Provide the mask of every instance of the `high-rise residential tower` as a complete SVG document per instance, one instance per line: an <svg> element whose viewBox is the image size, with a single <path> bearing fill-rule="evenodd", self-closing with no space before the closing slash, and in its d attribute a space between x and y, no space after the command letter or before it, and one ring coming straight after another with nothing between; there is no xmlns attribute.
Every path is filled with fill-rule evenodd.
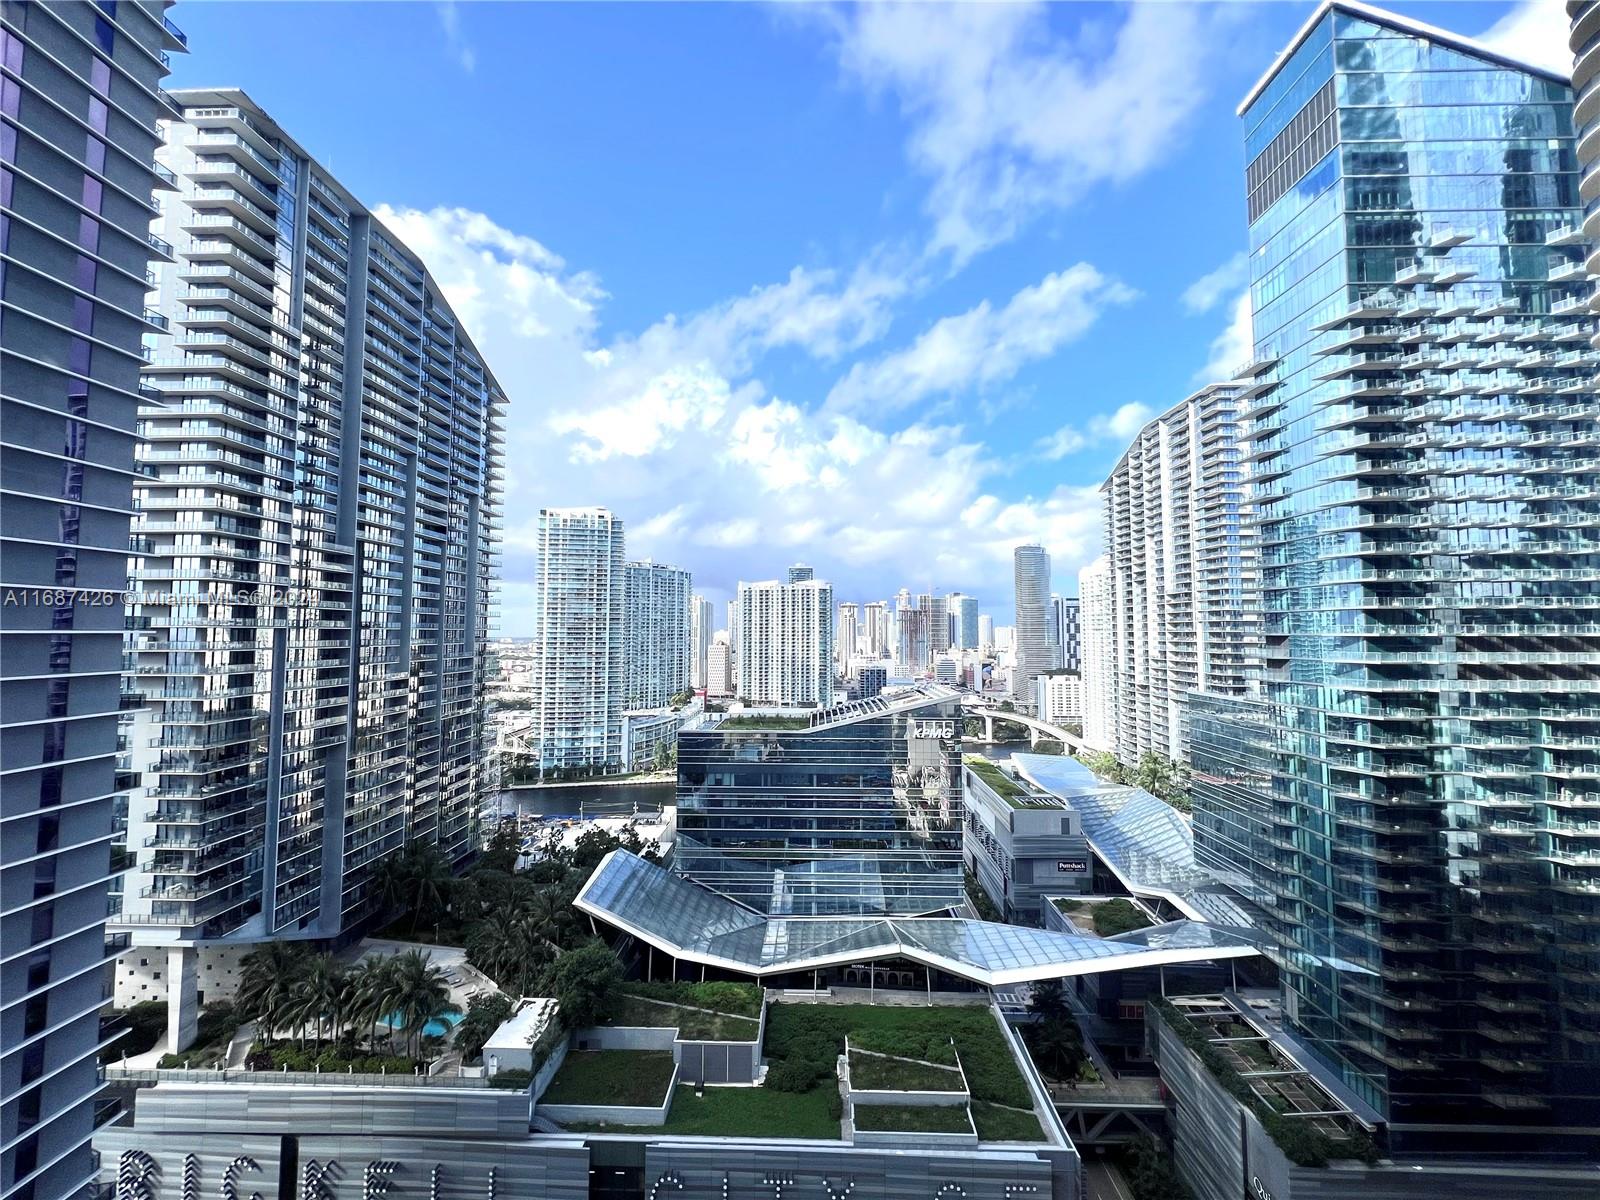
<svg viewBox="0 0 1600 1200"><path fill-rule="evenodd" d="M1051 631L1050 595L1051 561L1048 553L1041 545L1020 545L1014 549L1014 568L1016 663L1012 681L1013 695L1030 704L1034 696L1034 681L1039 674L1055 667Z"/></svg>
<svg viewBox="0 0 1600 1200"><path fill-rule="evenodd" d="M690 619L691 573L672 566L645 561L625 564L624 603L624 650L625 708L634 710L664 708L672 698L690 687Z"/></svg>
<svg viewBox="0 0 1600 1200"><path fill-rule="evenodd" d="M733 695L735 686L732 649L728 639L727 631L717 631L708 649L706 690L708 698L725 698Z"/></svg>
<svg viewBox="0 0 1600 1200"><path fill-rule="evenodd" d="M835 632L835 649L836 665L840 674L845 674L848 670L851 659L856 655L860 632L859 605L853 602L840 603L837 625Z"/></svg>
<svg viewBox="0 0 1600 1200"><path fill-rule="evenodd" d="M787 582L792 584L810 581L814 579L814 571L812 567L806 564L796 563L787 569Z"/></svg>
<svg viewBox="0 0 1600 1200"><path fill-rule="evenodd" d="M1244 410L1261 557L1263 704L1208 700L1191 711L1198 855L1260 887L1281 943L1286 1019L1344 1079L1389 1119L1391 1144L1403 1150L1595 1153L1600 1115L1595 1063L1600 1052L1600 860L1593 851L1599 795L1600 431L1581 236L1582 205L1568 79L1470 41L1362 6L1334 2L1321 7L1243 103L1257 380Z"/></svg>
<svg viewBox="0 0 1600 1200"><path fill-rule="evenodd" d="M1152 751L1179 761L1187 757L1187 703L1192 690L1239 696L1247 690L1246 666L1255 646L1255 557L1246 526L1238 413L1247 382L1210 384L1148 422L1135 436L1101 488L1105 504L1105 540L1112 589L1111 658L1115 734L1112 749L1127 764Z"/></svg>
<svg viewBox="0 0 1600 1200"><path fill-rule="evenodd" d="M147 260L170 261L169 246L149 236L153 189L171 189L171 175L153 167L159 121L172 116L160 93L169 51L183 50L184 38L156 2L20 4L0 4L0 202L0 582L9 598L0 613L0 1029L0 1194L10 1200L59 1200L80 1195L99 1171L90 1143L103 1086L96 1053L113 1045L100 1020L109 960L126 945L125 935L106 938L108 891L119 862L112 858L121 642L141 339L165 325L144 303Z"/></svg>
<svg viewBox="0 0 1600 1200"><path fill-rule="evenodd" d="M1058 649L1058 666L1062 669L1077 671L1081 668L1081 642L1080 607L1078 598L1053 595L1051 599L1052 633Z"/></svg>
<svg viewBox="0 0 1600 1200"><path fill-rule="evenodd" d="M625 555L623 521L604 508L555 508L540 510L536 596L535 723L541 771L608 770L623 764L622 718L627 692L625 673Z"/></svg>
<svg viewBox="0 0 1600 1200"><path fill-rule="evenodd" d="M280 937L331 938L375 912L377 866L410 843L432 844L452 864L476 854L485 740L482 699L500 469L502 391L421 262L259 107L239 91L176 91L159 157L183 184L163 205L159 236L175 245L176 264L157 264L150 284L167 327L149 340L143 382L160 396L142 406L128 573L138 597L128 610L127 765L138 780L126 799L127 850L135 859L115 922L133 931L136 958L164 948L171 1035L179 1046L192 1036L200 950Z"/></svg>
<svg viewBox="0 0 1600 1200"><path fill-rule="evenodd" d="M827 706L833 698L833 595L831 585L823 581L809 580L788 584L775 581L738 584L737 697L750 704L761 706Z"/></svg>
<svg viewBox="0 0 1600 1200"><path fill-rule="evenodd" d="M882 601L866 603L863 610L865 649L868 657L876 659L888 657L891 651L891 618L887 603Z"/></svg>
<svg viewBox="0 0 1600 1200"><path fill-rule="evenodd" d="M978 602L976 597L957 592L947 596L945 600L950 619L953 647L966 650L974 650L980 647Z"/></svg>
<svg viewBox="0 0 1600 1200"><path fill-rule="evenodd" d="M690 659L691 687L703 690L706 686L709 650L714 631L714 609L711 601L697 594L692 597L690 608Z"/></svg>
<svg viewBox="0 0 1600 1200"><path fill-rule="evenodd" d="M918 598L918 608L923 613L928 642L927 652L929 662L948 651L951 643L951 636L946 598L942 595L921 594Z"/></svg>
<svg viewBox="0 0 1600 1200"><path fill-rule="evenodd" d="M1083 697L1083 738L1088 745L1099 750L1113 750L1116 733L1116 666L1113 624L1113 588L1109 560L1103 553L1081 570L1079 576L1081 635L1081 677Z"/></svg>

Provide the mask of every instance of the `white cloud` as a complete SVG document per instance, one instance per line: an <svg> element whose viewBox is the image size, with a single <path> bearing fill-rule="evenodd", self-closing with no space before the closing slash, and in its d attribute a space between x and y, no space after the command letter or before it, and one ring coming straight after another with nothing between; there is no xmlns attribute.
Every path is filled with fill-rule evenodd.
<svg viewBox="0 0 1600 1200"><path fill-rule="evenodd" d="M1098 550L1098 501L1069 489L1003 503L990 487L1010 466L959 425L918 421L890 429L874 415L821 410L773 395L757 375L763 355L778 348L796 348L824 360L866 344L887 326L901 288L891 271L870 267L844 273L806 269L700 312L664 318L635 335L600 338L598 316L606 295L595 278L570 268L541 242L505 229L483 214L443 208L429 212L383 210L380 214L426 261L508 394L506 459L515 484L506 497L502 628L511 636L531 631L538 508L551 504L607 504L626 521L629 555L677 563L693 571L698 589L726 597L739 578L771 577L802 548L845 597L875 595L897 580L966 590L1002 601L1009 592L1011 546L1038 537L1053 549L1064 578ZM1017 309L1017 337L1026 339L1025 300Z"/></svg>
<svg viewBox="0 0 1600 1200"><path fill-rule="evenodd" d="M1154 413L1152 407L1140 402L1126 402L1109 414L1099 414L1091 418L1086 429L1070 423L1062 426L1036 444L1038 456L1047 460L1058 460L1094 445L1110 441L1128 441L1143 427Z"/></svg>
<svg viewBox="0 0 1600 1200"><path fill-rule="evenodd" d="M1011 379L1024 365L1047 357L1088 330L1107 306L1128 303L1137 293L1086 263L1078 263L1016 293L1004 307L996 311L987 300L961 314L940 319L909 346L870 363L857 363L828 395L830 409L892 411L907 408L926 399L989 386Z"/></svg>
<svg viewBox="0 0 1600 1200"><path fill-rule="evenodd" d="M476 68L476 54L474 48L466 41L461 28L460 15L458 0L438 0L435 9L447 47L463 70L470 74Z"/></svg>
<svg viewBox="0 0 1600 1200"><path fill-rule="evenodd" d="M1186 312L1192 315L1208 312L1224 299L1234 293L1248 282L1248 255L1241 250L1217 268L1191 283L1181 295L1181 302Z"/></svg>
<svg viewBox="0 0 1600 1200"><path fill-rule="evenodd" d="M1210 342L1208 362L1193 376L1193 382L1200 384L1229 379L1237 368L1252 357L1254 346L1250 293L1246 291L1237 296L1229 325Z"/></svg>
<svg viewBox="0 0 1600 1200"><path fill-rule="evenodd" d="M1573 68L1573 57L1568 45L1570 23L1562 0L1522 0L1477 39L1501 53L1562 74L1570 74Z"/></svg>
<svg viewBox="0 0 1600 1200"><path fill-rule="evenodd" d="M832 33L844 72L871 91L892 94L912 126L907 152L913 165L932 180L926 207L935 224L929 250L950 253L958 264L1011 236L1034 215L1070 204L1095 184L1125 182L1160 161L1208 90L1208 65L1220 40L1218 27L1234 19L1227 7L1206 5L1134 4L1116 26L1071 5L1049 12L1041 4L870 4L843 8L804 8L803 15L823 20ZM1070 36L1053 31L1051 17L1078 26Z"/></svg>

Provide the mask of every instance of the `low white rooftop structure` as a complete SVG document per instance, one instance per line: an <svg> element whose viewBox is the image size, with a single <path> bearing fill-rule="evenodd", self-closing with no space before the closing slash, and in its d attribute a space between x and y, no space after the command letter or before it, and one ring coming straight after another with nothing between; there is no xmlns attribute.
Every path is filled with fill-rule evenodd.
<svg viewBox="0 0 1600 1200"><path fill-rule="evenodd" d="M532 1070L533 1048L553 1025L559 1013L559 1002L553 998L525 997L519 1001L512 1015L496 1029L484 1044L483 1057L489 1076L508 1070Z"/></svg>

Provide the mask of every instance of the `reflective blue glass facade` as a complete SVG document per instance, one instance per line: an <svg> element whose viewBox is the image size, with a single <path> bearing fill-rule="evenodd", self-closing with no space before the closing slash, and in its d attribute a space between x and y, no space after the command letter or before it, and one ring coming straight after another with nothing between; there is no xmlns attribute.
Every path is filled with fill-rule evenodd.
<svg viewBox="0 0 1600 1200"><path fill-rule="evenodd" d="M959 702L953 692L917 705L875 699L816 714L804 728L711 716L678 734L678 840L673 863L681 874L756 911L777 916L919 915L954 907L963 902L962 847L964 817L961 779Z"/></svg>
<svg viewBox="0 0 1600 1200"><path fill-rule="evenodd" d="M1281 940L1287 1017L1353 1087L1388 1115L1397 1148L1473 1148L1592 1151L1600 1109L1600 567L1600 426L1583 283L1570 89L1563 80L1395 21L1331 6L1244 110L1256 353L1277 363L1254 383L1244 411L1261 568L1262 703L1199 700L1193 712L1197 855L1213 867L1253 881Z"/></svg>

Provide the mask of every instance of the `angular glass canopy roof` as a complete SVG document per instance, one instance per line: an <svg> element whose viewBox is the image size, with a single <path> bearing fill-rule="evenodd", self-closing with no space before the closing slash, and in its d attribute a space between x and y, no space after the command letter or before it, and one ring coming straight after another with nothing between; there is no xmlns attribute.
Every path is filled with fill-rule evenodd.
<svg viewBox="0 0 1600 1200"><path fill-rule="evenodd" d="M1097 854L1134 895L1164 898L1190 919L1248 930L1262 923L1247 901L1195 860L1193 830L1188 818L1144 789L1102 781L1082 763L1071 757L1018 753L1011 757L1023 774L1040 787L1065 800L1080 814L1084 834Z"/></svg>
<svg viewBox="0 0 1600 1200"><path fill-rule="evenodd" d="M1095 972L1247 956L1259 953L1253 942L1213 927L1182 921L1105 939L957 918L766 918L628 852L619 849L606 856L575 899L575 907L677 958L759 977L885 958L905 958L990 987Z"/></svg>

